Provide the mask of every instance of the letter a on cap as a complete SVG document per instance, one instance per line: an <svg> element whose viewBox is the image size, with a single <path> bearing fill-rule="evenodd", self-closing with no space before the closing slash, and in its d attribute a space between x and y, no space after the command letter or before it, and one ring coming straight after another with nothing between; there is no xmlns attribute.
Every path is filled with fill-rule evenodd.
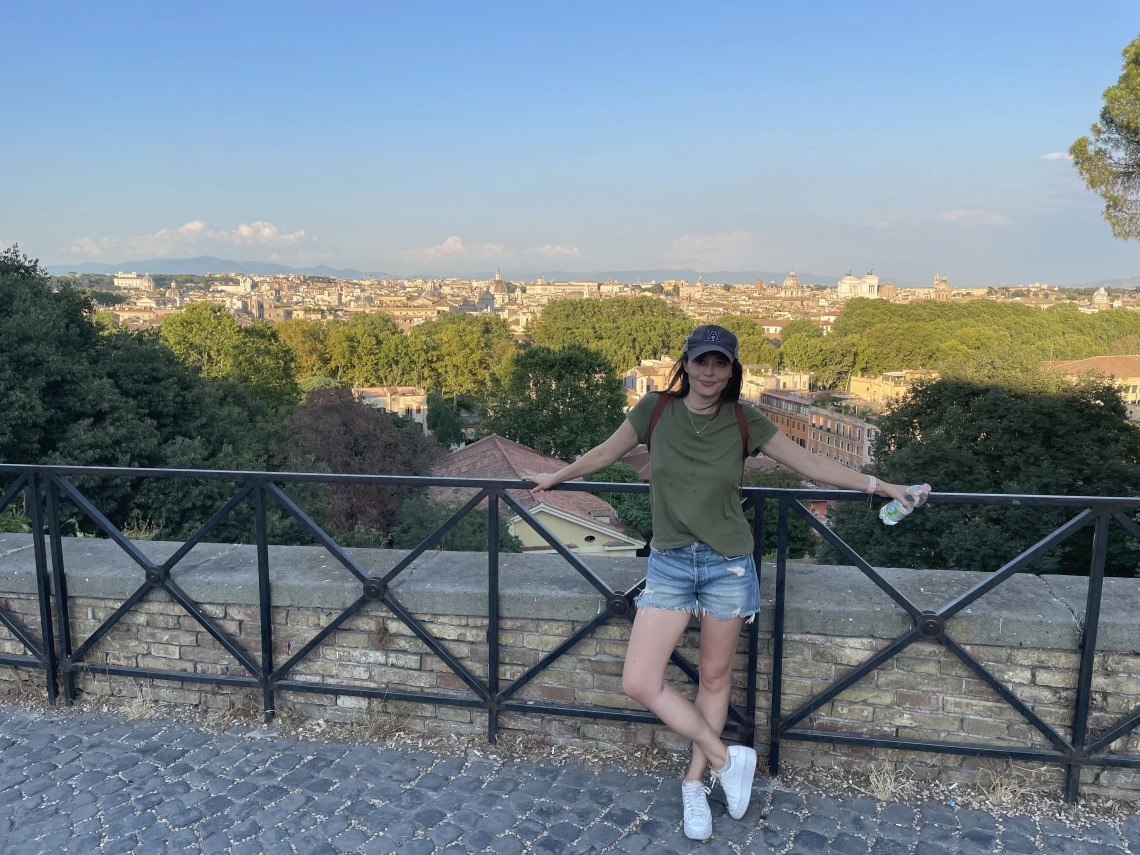
<svg viewBox="0 0 1140 855"><path fill-rule="evenodd" d="M720 342L720 337L719 332L714 328L710 328L707 332L705 339L705 341L715 341Z"/></svg>

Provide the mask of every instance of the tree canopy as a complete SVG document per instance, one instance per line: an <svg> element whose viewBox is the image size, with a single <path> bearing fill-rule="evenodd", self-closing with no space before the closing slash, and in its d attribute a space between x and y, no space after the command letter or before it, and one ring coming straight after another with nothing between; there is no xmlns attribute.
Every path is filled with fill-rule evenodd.
<svg viewBox="0 0 1140 855"><path fill-rule="evenodd" d="M503 368L503 376L493 375L486 405L484 429L563 460L571 460L606 439L623 421L625 396L623 387L608 360L599 353L575 343L558 349L537 346L521 353Z"/></svg>
<svg viewBox="0 0 1140 855"><path fill-rule="evenodd" d="M534 344L555 349L571 345L586 344L606 357L617 372L623 373L645 359L680 355L686 339L693 327L693 322L680 311L660 299L643 296L631 298L617 297L597 300L589 299L553 301L544 308L541 318L532 330L531 339Z"/></svg>
<svg viewBox="0 0 1140 855"><path fill-rule="evenodd" d="M1123 50L1123 70L1117 83L1107 88L1103 94L1104 101L1098 121L1091 126L1091 136L1080 137L1069 149L1077 169L1086 186L1104 200L1103 217L1110 225L1115 236L1122 239L1140 239L1140 35Z"/></svg>
<svg viewBox="0 0 1140 855"><path fill-rule="evenodd" d="M260 320L247 327L239 326L233 315L220 306L210 303L195 303L188 306L180 313L166 317L162 322L160 335L162 342L181 360L197 369L204 377L239 382L255 397L274 409L296 403L299 398L293 367L293 351L281 342L274 327Z"/></svg>
<svg viewBox="0 0 1140 855"><path fill-rule="evenodd" d="M879 419L873 474L902 485L928 482L939 492L1095 495L1135 495L1140 485L1140 432L1129 420L1118 390L1108 381L1088 376L1076 383L1028 364L978 361L959 376L916 387L904 401ZM837 533L875 566L943 567L991 572L1076 514L1071 508L931 504L894 527L885 527L868 504L843 502L834 508L830 518ZM1088 574L1091 528L1039 559L1033 571ZM1110 541L1108 572L1115 575L1135 575L1140 552L1136 543L1114 527Z"/></svg>

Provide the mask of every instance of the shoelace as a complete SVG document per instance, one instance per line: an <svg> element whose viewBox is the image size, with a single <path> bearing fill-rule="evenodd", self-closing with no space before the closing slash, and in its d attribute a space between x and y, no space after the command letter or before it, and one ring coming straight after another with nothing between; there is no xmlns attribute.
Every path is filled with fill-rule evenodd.
<svg viewBox="0 0 1140 855"><path fill-rule="evenodd" d="M695 812L701 814L710 811L706 798L711 792L711 788L701 784L697 786L685 785L682 788L685 807L688 811Z"/></svg>

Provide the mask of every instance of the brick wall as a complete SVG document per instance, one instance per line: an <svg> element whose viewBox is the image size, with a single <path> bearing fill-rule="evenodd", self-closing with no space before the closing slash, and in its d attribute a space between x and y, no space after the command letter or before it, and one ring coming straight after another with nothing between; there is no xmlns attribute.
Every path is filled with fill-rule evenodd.
<svg viewBox="0 0 1140 855"><path fill-rule="evenodd" d="M958 660L936 642L916 644L815 713L805 725L818 729L892 736L1047 748L1049 743ZM372 605L349 621L294 670L292 679L417 691L466 693L466 686L398 620L385 614L384 606ZM88 662L208 674L247 674L188 613L161 593L153 593L123 617L86 658ZM621 691L621 672L629 625L612 620L554 663L514 697L521 699L638 708ZM1039 715L1067 737L1075 698L1077 656L1072 650L976 643L965 647ZM890 641L884 638L798 632L786 637L783 690L785 714L820 692ZM785 741L781 760L796 765L896 763L915 774L951 780L969 779L994 760ZM553 741L639 745L655 742L680 751L688 745L662 727L539 715L503 714L500 729L546 733ZM151 699L208 712L227 709L251 691L189 682L162 682L82 673L77 686L88 697L134 698L142 691ZM1140 705L1140 655L1108 651L1097 652L1090 728L1093 734ZM511 617L501 620L500 678L505 686L582 625L581 621ZM487 618L457 614L417 613L428 630L478 678L488 675ZM339 609L289 606L272 609L275 658L279 665L340 613ZM480 710L407 703L397 706L404 726L447 732L486 732L486 714ZM358 697L279 692L277 703L309 716L343 721L361 716L372 702ZM260 655L260 621L256 606L206 603L201 608L257 659ZM72 597L70 614L76 646L120 605L121 598ZM1084 791L1135 797L1140 790L1140 773L1122 769L1086 769ZM758 679L761 733L757 743L766 744L772 637L762 632ZM38 607L32 594L0 594L0 605L38 632ZM734 702L743 705L747 658L743 636L736 660ZM689 662L696 663L699 636L692 626L679 650ZM0 653L23 653L21 646L0 626ZM1060 780L1062 769L1021 764L1036 777ZM1116 742L1112 751L1140 753L1140 735ZM0 666L0 696L14 684L15 669ZM667 675L691 697L695 690L672 665Z"/></svg>

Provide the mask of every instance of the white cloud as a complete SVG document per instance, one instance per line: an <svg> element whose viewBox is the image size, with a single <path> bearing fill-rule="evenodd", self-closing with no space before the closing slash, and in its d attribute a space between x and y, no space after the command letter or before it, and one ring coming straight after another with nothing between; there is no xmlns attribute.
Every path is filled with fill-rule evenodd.
<svg viewBox="0 0 1140 855"><path fill-rule="evenodd" d="M406 250L400 253L406 262L428 266L460 262L492 262L499 263L520 258L562 259L580 257L580 252L578 246L568 247L555 244L551 244L520 250L509 247L505 244L488 242L476 244L465 244L461 237L452 235L438 245L425 248Z"/></svg>
<svg viewBox="0 0 1140 855"><path fill-rule="evenodd" d="M286 232L273 223L262 221L241 224L231 230L212 226L202 220L193 220L175 228L164 228L153 234L122 237L94 238L87 236L74 239L70 242L71 253L87 255L100 255L108 253L168 256L206 245L221 247L255 246L262 247L295 247L307 242L304 230Z"/></svg>
<svg viewBox="0 0 1140 855"><path fill-rule="evenodd" d="M1070 161L1074 158L1067 152L1054 152L1042 155L1038 159L1051 162L1056 161Z"/></svg>
<svg viewBox="0 0 1140 855"><path fill-rule="evenodd" d="M978 209L953 209L934 215L933 219L937 221L968 225L999 226L1009 225L1012 221L1009 217L998 212Z"/></svg>
<svg viewBox="0 0 1140 855"><path fill-rule="evenodd" d="M534 257L553 258L566 258L571 257L576 258L580 256L579 248L576 246L569 248L559 245L548 245L532 248L525 251L525 255Z"/></svg>
<svg viewBox="0 0 1140 855"><path fill-rule="evenodd" d="M693 235L684 235L672 241L672 249L665 254L666 259L677 261L701 261L707 263L728 263L739 261L756 247L759 239L749 232L742 230L735 230L731 232Z"/></svg>
<svg viewBox="0 0 1140 855"><path fill-rule="evenodd" d="M504 244L486 243L468 245L458 236L450 236L440 244L432 247L404 251L402 255L409 261L425 264L452 261L487 261L501 260L509 255Z"/></svg>

